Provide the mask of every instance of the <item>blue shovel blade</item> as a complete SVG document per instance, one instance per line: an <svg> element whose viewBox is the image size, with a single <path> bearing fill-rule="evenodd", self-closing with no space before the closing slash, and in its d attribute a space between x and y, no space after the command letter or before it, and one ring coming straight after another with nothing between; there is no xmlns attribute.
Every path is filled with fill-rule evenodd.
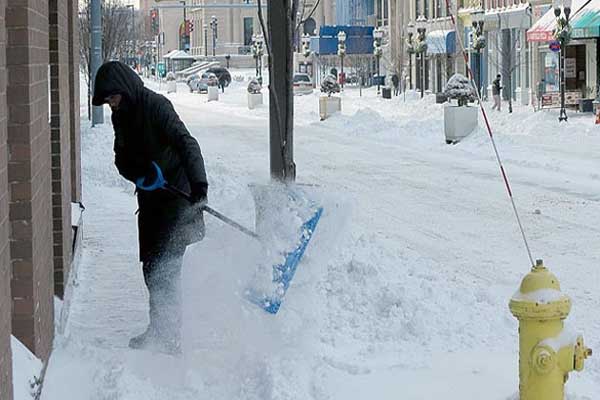
<svg viewBox="0 0 600 400"><path fill-rule="evenodd" d="M252 289L248 289L245 294L247 299L251 302L257 305L267 312L273 314L277 313L281 305L283 298L289 287L298 266L310 241L323 212L323 208L320 206L311 218L302 225L301 230L301 237L297 247L292 251L285 254L285 262L282 264L277 264L273 266L273 284L277 287L276 292L270 295L263 293L259 293Z"/></svg>

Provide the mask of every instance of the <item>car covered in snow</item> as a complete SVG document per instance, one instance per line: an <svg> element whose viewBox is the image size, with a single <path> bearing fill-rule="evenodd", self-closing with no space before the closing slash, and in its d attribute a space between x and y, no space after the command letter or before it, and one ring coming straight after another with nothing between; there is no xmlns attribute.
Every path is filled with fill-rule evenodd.
<svg viewBox="0 0 600 400"><path fill-rule="evenodd" d="M313 92L313 83L311 78L309 74L303 73L296 73L293 77L293 89L294 95L309 94Z"/></svg>
<svg viewBox="0 0 600 400"><path fill-rule="evenodd" d="M199 74L194 74L190 76L187 80L187 84L190 90L190 92L207 93L208 89L208 84L209 74L205 73Z"/></svg>

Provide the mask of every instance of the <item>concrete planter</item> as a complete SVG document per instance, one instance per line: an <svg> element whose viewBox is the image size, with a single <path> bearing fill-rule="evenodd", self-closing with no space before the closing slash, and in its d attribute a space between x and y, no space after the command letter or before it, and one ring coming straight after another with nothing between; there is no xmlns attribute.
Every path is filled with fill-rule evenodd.
<svg viewBox="0 0 600 400"><path fill-rule="evenodd" d="M456 143L473 132L478 125L478 116L479 108L477 107L464 106L460 107L456 105L446 104L444 107L444 128L446 140L448 144Z"/></svg>
<svg viewBox="0 0 600 400"><path fill-rule="evenodd" d="M219 88L216 86L209 86L208 89L207 93L208 97L208 101L218 101L219 99Z"/></svg>
<svg viewBox="0 0 600 400"><path fill-rule="evenodd" d="M166 86L167 93L176 93L177 91L177 86L176 81L167 81L167 88Z"/></svg>
<svg viewBox="0 0 600 400"><path fill-rule="evenodd" d="M341 98L334 96L321 96L319 99L319 112L321 121L324 120L336 112L341 112Z"/></svg>
<svg viewBox="0 0 600 400"><path fill-rule="evenodd" d="M257 107L258 106L263 104L263 94L261 93L252 94L254 93L248 93L248 108L251 110Z"/></svg>

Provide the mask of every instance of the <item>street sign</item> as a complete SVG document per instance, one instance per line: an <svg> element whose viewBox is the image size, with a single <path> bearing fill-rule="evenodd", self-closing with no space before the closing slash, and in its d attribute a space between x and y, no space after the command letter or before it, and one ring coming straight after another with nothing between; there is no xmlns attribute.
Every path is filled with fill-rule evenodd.
<svg viewBox="0 0 600 400"><path fill-rule="evenodd" d="M158 72L160 77L164 77L166 75L166 71L165 64L163 63L158 63L157 66Z"/></svg>
<svg viewBox="0 0 600 400"><path fill-rule="evenodd" d="M559 52L560 50L560 42L555 40L555 41L550 42L549 45L550 50L554 52Z"/></svg>

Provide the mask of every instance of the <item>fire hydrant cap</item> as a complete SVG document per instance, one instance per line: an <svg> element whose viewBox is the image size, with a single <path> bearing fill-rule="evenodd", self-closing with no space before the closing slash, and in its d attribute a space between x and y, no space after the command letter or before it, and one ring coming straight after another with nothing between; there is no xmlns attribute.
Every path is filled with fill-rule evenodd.
<svg viewBox="0 0 600 400"><path fill-rule="evenodd" d="M520 293L526 294L541 290L548 289L555 290L560 292L560 285L557 277L553 274L539 261L524 278L520 286Z"/></svg>
<svg viewBox="0 0 600 400"><path fill-rule="evenodd" d="M549 271L540 259L528 274L524 278L521 283L520 287L511 300L509 306L512 313L516 318L533 319L550 319L559 318L563 319L568 316L571 306L571 302L568 296L564 295L561 291L559 282L556 276Z"/></svg>

